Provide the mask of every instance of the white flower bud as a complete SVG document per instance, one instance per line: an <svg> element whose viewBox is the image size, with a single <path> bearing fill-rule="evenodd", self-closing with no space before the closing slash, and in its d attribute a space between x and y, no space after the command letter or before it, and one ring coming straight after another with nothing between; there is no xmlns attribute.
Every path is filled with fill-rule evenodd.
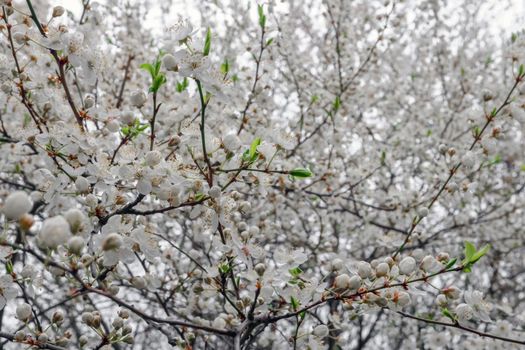
<svg viewBox="0 0 525 350"><path fill-rule="evenodd" d="M118 312L119 317L123 318L124 319L125 319L129 318L129 311L124 309L120 309Z"/></svg>
<svg viewBox="0 0 525 350"><path fill-rule="evenodd" d="M441 292L448 298L455 300L455 299L459 299L461 295L461 290L454 286L449 286L451 287L444 288Z"/></svg>
<svg viewBox="0 0 525 350"><path fill-rule="evenodd" d="M123 327L124 322L122 318L118 317L117 317L113 320L112 325L115 329L121 329L119 328Z"/></svg>
<svg viewBox="0 0 525 350"><path fill-rule="evenodd" d="M226 327L226 322L223 317L220 317L220 316L214 319L212 326L217 329L225 329Z"/></svg>
<svg viewBox="0 0 525 350"><path fill-rule="evenodd" d="M259 276L262 276L264 273L266 269L266 266L262 263L257 263L259 264L255 265L254 269Z"/></svg>
<svg viewBox="0 0 525 350"><path fill-rule="evenodd" d="M93 322L94 316L91 312L84 312L81 317L82 322L88 325L89 325Z"/></svg>
<svg viewBox="0 0 525 350"><path fill-rule="evenodd" d="M64 319L64 314L62 311L58 310L53 313L52 320L53 323L59 325L63 323Z"/></svg>
<svg viewBox="0 0 525 350"><path fill-rule="evenodd" d="M152 167L158 165L162 160L162 156L159 151L153 150L154 151L149 151L145 156L145 161L146 165Z"/></svg>
<svg viewBox="0 0 525 350"><path fill-rule="evenodd" d="M133 286L139 289L143 289L146 288L147 284L145 278L144 278L140 276L136 276L131 279L131 282Z"/></svg>
<svg viewBox="0 0 525 350"><path fill-rule="evenodd" d="M360 277L356 275L355 275L351 277L348 284L348 289L352 290L356 290L360 288L362 281Z"/></svg>
<svg viewBox="0 0 525 350"><path fill-rule="evenodd" d="M70 226L66 219L63 216L59 215L54 217L49 218L44 221L43 225L38 237L43 247L46 248L54 249L61 245L65 244L68 240L71 235Z"/></svg>
<svg viewBox="0 0 525 350"><path fill-rule="evenodd" d="M86 193L89 191L90 185L88 181L85 177L79 176L75 179L75 186L78 192L81 193Z"/></svg>
<svg viewBox="0 0 525 350"><path fill-rule="evenodd" d="M162 61L164 66L166 70L171 71L177 71L178 69L177 62L176 58L172 55L171 54L167 54L163 56Z"/></svg>
<svg viewBox="0 0 525 350"><path fill-rule="evenodd" d="M439 294L436 298L436 304L441 307L443 307L447 305L448 301L446 296L442 294Z"/></svg>
<svg viewBox="0 0 525 350"><path fill-rule="evenodd" d="M417 214L419 218L425 218L429 213L429 209L426 207L421 207L417 209Z"/></svg>
<svg viewBox="0 0 525 350"><path fill-rule="evenodd" d="M377 277L381 277L386 276L389 272L390 268L388 264L386 263L379 263L376 268L376 275Z"/></svg>
<svg viewBox="0 0 525 350"><path fill-rule="evenodd" d="M402 307L409 305L411 303L411 299L410 295L406 292L402 291L400 291L397 296L397 304Z"/></svg>
<svg viewBox="0 0 525 350"><path fill-rule="evenodd" d="M220 187L215 185L216 186L213 186L209 189L208 194L211 198L219 198L221 194L221 189Z"/></svg>
<svg viewBox="0 0 525 350"><path fill-rule="evenodd" d="M6 94L10 94L12 90L12 85L7 81L5 82L3 82L1 86L1 90Z"/></svg>
<svg viewBox="0 0 525 350"><path fill-rule="evenodd" d="M47 343L49 338L47 334L46 333L43 333L39 334L39 335L37 339L39 343L43 344Z"/></svg>
<svg viewBox="0 0 525 350"><path fill-rule="evenodd" d="M373 271L371 266L368 262L362 261L360 261L357 267L359 276L364 279L372 276L373 275Z"/></svg>
<svg viewBox="0 0 525 350"><path fill-rule="evenodd" d="M337 276L334 281L334 286L336 289L345 290L349 288L350 278L351 277L347 274L342 274L338 276Z"/></svg>
<svg viewBox="0 0 525 350"><path fill-rule="evenodd" d="M72 208L65 212L64 215L70 226L72 232L75 233L79 231L82 227L83 224L86 219L86 218L83 212L78 209L74 208Z"/></svg>
<svg viewBox="0 0 525 350"><path fill-rule="evenodd" d="M332 260L330 264L331 264L331 268L333 271L337 271L341 270L344 266L343 260L338 258L337 258L333 260Z"/></svg>
<svg viewBox="0 0 525 350"><path fill-rule="evenodd" d="M69 252L76 255L80 255L81 252L85 245L85 243L82 237L78 236L74 236L69 239L67 244L68 246Z"/></svg>
<svg viewBox="0 0 525 350"><path fill-rule="evenodd" d="M84 335L80 336L78 340L79 340L80 347L81 346L85 346L88 342L88 337Z"/></svg>
<svg viewBox="0 0 525 350"><path fill-rule="evenodd" d="M15 341L21 342L25 340L26 336L26 333L22 330L18 331L17 331L14 336Z"/></svg>
<svg viewBox="0 0 525 350"><path fill-rule="evenodd" d="M416 268L416 262L414 258L409 256L403 259L399 264L400 273L406 275L410 275Z"/></svg>
<svg viewBox="0 0 525 350"><path fill-rule="evenodd" d="M24 322L28 321L31 318L32 314L32 310L30 305L26 303L22 303L24 304L19 304L16 309L16 315L18 319Z"/></svg>
<svg viewBox="0 0 525 350"><path fill-rule="evenodd" d="M59 17L63 15L65 11L64 7L60 6L55 6L53 9L52 13L52 17Z"/></svg>
<svg viewBox="0 0 525 350"><path fill-rule="evenodd" d="M434 257L430 255L428 255L424 257L421 263L421 267L424 271L429 272L434 272L434 271L439 269L441 265L440 265Z"/></svg>
<svg viewBox="0 0 525 350"><path fill-rule="evenodd" d="M313 333L316 336L322 338L328 336L329 332L329 330L327 326L325 325L318 325L318 326L314 328Z"/></svg>
<svg viewBox="0 0 525 350"><path fill-rule="evenodd" d="M33 204L29 196L25 192L21 191L15 191L9 195L6 199L4 203L3 212L7 219L12 220L17 220L21 218L25 214L29 213L32 208Z"/></svg>
<svg viewBox="0 0 525 350"><path fill-rule="evenodd" d="M471 306L467 304L463 303L461 303L455 308L455 312L458 318L458 321L467 321L473 318L474 312Z"/></svg>
<svg viewBox="0 0 525 350"><path fill-rule="evenodd" d="M111 233L106 236L102 242L102 250L104 251L115 250L119 249L122 245L123 243L123 239L120 234L116 233Z"/></svg>
<svg viewBox="0 0 525 350"><path fill-rule="evenodd" d="M89 94L85 96L84 101L84 106L87 110L88 109L92 108L95 104L95 97Z"/></svg>
<svg viewBox="0 0 525 350"><path fill-rule="evenodd" d="M141 107L145 104L147 100L147 96L144 91L138 90L136 91L135 91L131 94L130 99L131 105L135 106L136 107Z"/></svg>

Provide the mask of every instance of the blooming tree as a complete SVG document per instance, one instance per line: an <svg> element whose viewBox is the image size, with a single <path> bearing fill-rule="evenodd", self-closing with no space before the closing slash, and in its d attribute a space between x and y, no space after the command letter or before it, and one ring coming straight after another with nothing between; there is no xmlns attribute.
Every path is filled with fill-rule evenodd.
<svg viewBox="0 0 525 350"><path fill-rule="evenodd" d="M3 227L0 243L0 335L4 349L378 349L513 349L525 345L524 192L525 36L520 33L501 39L493 35L477 1L418 0L356 1L343 0L187 1L196 10L194 18L178 18L186 7L174 1L83 1L80 18L51 0L0 1L0 217ZM147 29L146 14L153 9L161 12L162 34Z"/></svg>

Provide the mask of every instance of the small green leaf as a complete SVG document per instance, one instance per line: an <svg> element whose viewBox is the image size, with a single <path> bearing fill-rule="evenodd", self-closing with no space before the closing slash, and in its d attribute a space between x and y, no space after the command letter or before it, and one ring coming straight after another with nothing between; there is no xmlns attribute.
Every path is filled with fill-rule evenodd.
<svg viewBox="0 0 525 350"><path fill-rule="evenodd" d="M229 64L228 59L225 59L224 63L221 64L220 69L221 73L225 75L229 72Z"/></svg>
<svg viewBox="0 0 525 350"><path fill-rule="evenodd" d="M307 178L312 176L313 175L311 171L309 169L303 168L298 168L291 170L289 173L291 176L301 178Z"/></svg>
<svg viewBox="0 0 525 350"><path fill-rule="evenodd" d="M443 315L450 319L454 322L455 322L455 318L452 314L447 308L444 308L441 310Z"/></svg>
<svg viewBox="0 0 525 350"><path fill-rule="evenodd" d="M208 56L210 51L211 45L211 30L212 29L208 28L206 34L204 46L203 50L203 54L204 56Z"/></svg>
<svg viewBox="0 0 525 350"><path fill-rule="evenodd" d="M300 303L295 297L291 296L290 301L291 305L293 310L295 311L299 308L300 304Z"/></svg>
<svg viewBox="0 0 525 350"><path fill-rule="evenodd" d="M303 271L298 267L296 267L289 270L289 271L291 275L295 278L297 278Z"/></svg>
<svg viewBox="0 0 525 350"><path fill-rule="evenodd" d="M268 39L266 42L266 46L272 45L270 44L272 43L274 39L272 38Z"/></svg>
<svg viewBox="0 0 525 350"><path fill-rule="evenodd" d="M260 145L261 141L262 140L258 137L251 143L249 151L249 156L251 160L255 155L257 151L257 147Z"/></svg>
<svg viewBox="0 0 525 350"><path fill-rule="evenodd" d="M266 15L265 17L262 5L258 5L258 12L259 20L259 24L262 29L264 29L266 21Z"/></svg>
<svg viewBox="0 0 525 350"><path fill-rule="evenodd" d="M465 241L465 246L464 251L465 257L464 262L468 263L469 262L471 261L472 256L476 253L476 249L474 245L471 243L467 241Z"/></svg>
<svg viewBox="0 0 525 350"><path fill-rule="evenodd" d="M476 262L488 252L490 248L490 246L491 245L487 244L484 246L474 254L472 256L470 261L473 265Z"/></svg>
<svg viewBox="0 0 525 350"><path fill-rule="evenodd" d="M153 80L155 76L155 67L152 65L148 63L145 63L140 65L140 68L149 72L152 78Z"/></svg>
<svg viewBox="0 0 525 350"><path fill-rule="evenodd" d="M181 82L178 82L177 84L176 91L180 93L186 90L189 85L189 80L187 78L183 78L185 79Z"/></svg>
<svg viewBox="0 0 525 350"><path fill-rule="evenodd" d="M339 96L337 96L333 104L333 108L334 112L337 112L339 109L341 105L341 101Z"/></svg>
<svg viewBox="0 0 525 350"><path fill-rule="evenodd" d="M525 68L523 64L522 63L519 67L518 74L519 77L522 77L523 76L525 72Z"/></svg>
<svg viewBox="0 0 525 350"><path fill-rule="evenodd" d="M445 267L445 270L447 270L454 266L457 261L457 258L454 258L449 261L448 262Z"/></svg>
<svg viewBox="0 0 525 350"><path fill-rule="evenodd" d="M381 153L380 163L383 167L386 163L385 161L386 159L386 152L383 150Z"/></svg>

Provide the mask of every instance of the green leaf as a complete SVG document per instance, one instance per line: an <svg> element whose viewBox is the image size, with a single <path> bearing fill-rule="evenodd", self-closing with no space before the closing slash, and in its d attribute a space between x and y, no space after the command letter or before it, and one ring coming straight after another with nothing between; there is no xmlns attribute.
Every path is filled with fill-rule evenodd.
<svg viewBox="0 0 525 350"><path fill-rule="evenodd" d="M266 42L266 46L268 46L272 43L274 39L272 38L268 39Z"/></svg>
<svg viewBox="0 0 525 350"><path fill-rule="evenodd" d="M152 65L148 63L145 63L140 65L140 68L149 72L153 80L156 75L155 72L155 67Z"/></svg>
<svg viewBox="0 0 525 350"><path fill-rule="evenodd" d="M337 96L333 104L333 108L334 112L337 112L339 109L341 105L341 101L339 96Z"/></svg>
<svg viewBox="0 0 525 350"><path fill-rule="evenodd" d="M154 79L151 86L150 85L149 91L154 93L158 91L161 86L167 82L166 78L164 74L158 74Z"/></svg>
<svg viewBox="0 0 525 350"><path fill-rule="evenodd" d="M525 74L525 68L523 64L522 63L519 67L518 73L518 77L519 75L520 77L523 76L524 72Z"/></svg>
<svg viewBox="0 0 525 350"><path fill-rule="evenodd" d="M476 249L474 245L471 243L467 241L465 241L465 246L464 251L465 257L464 262L468 263L469 262L471 261L472 256L476 253Z"/></svg>
<svg viewBox="0 0 525 350"><path fill-rule="evenodd" d="M381 153L380 163L383 167L386 163L385 161L386 159L386 152L383 150Z"/></svg>
<svg viewBox="0 0 525 350"><path fill-rule="evenodd" d="M259 20L259 24L262 29L264 29L266 21L266 15L265 17L262 5L258 5L258 12Z"/></svg>
<svg viewBox="0 0 525 350"><path fill-rule="evenodd" d="M295 297L291 296L290 301L291 304L294 311L295 311L299 308L300 304L300 303Z"/></svg>
<svg viewBox="0 0 525 350"><path fill-rule="evenodd" d="M249 151L249 155L250 159L253 159L256 154L257 150L257 148L260 144L261 143L261 139L258 137L251 143Z"/></svg>
<svg viewBox="0 0 525 350"><path fill-rule="evenodd" d="M311 171L309 169L303 168L298 168L291 170L289 173L291 176L301 178L307 178L312 176L313 175Z"/></svg>
<svg viewBox="0 0 525 350"><path fill-rule="evenodd" d="M229 72L229 64L228 59L225 59L224 63L221 64L220 69L221 73L225 75Z"/></svg>
<svg viewBox="0 0 525 350"><path fill-rule="evenodd" d="M289 271L291 275L295 278L297 278L303 271L298 267L296 267L289 270Z"/></svg>
<svg viewBox="0 0 525 350"><path fill-rule="evenodd" d="M204 46L203 50L203 54L204 56L208 56L210 51L211 45L211 30L212 29L208 28L206 34Z"/></svg>
<svg viewBox="0 0 525 350"><path fill-rule="evenodd" d="M491 245L487 244L484 246L474 254L473 254L471 258L470 263L474 264L476 262L488 252L490 248L490 246Z"/></svg>
<svg viewBox="0 0 525 350"><path fill-rule="evenodd" d="M176 91L180 93L186 90L189 85L189 80L187 78L183 78L185 79L181 82L178 82L177 84Z"/></svg>
<svg viewBox="0 0 525 350"><path fill-rule="evenodd" d="M452 314L447 308L444 308L441 310L443 315L450 319L454 322L455 322L455 318Z"/></svg>
<svg viewBox="0 0 525 350"><path fill-rule="evenodd" d="M448 262L445 267L445 270L447 270L454 266L457 261L457 258L454 258L449 261Z"/></svg>

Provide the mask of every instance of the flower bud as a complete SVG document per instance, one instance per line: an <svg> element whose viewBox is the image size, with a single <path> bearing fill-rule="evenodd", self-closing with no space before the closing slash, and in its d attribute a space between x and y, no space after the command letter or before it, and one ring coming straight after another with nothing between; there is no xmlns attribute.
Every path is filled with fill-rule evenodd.
<svg viewBox="0 0 525 350"><path fill-rule="evenodd" d="M421 207L417 209L417 214L419 218L425 218L429 213L429 209L426 207Z"/></svg>
<svg viewBox="0 0 525 350"><path fill-rule="evenodd" d="M409 256L403 259L399 264L400 273L401 273L408 276L409 275L416 269L416 262L414 258Z"/></svg>
<svg viewBox="0 0 525 350"><path fill-rule="evenodd" d="M64 7L60 6L55 6L53 9L52 13L52 17L59 17L63 15L65 11Z"/></svg>
<svg viewBox="0 0 525 350"><path fill-rule="evenodd" d="M162 61L165 68L169 71L177 71L178 69L176 58L172 55L170 54L166 54L165 56L164 54Z"/></svg>
<svg viewBox="0 0 525 350"><path fill-rule="evenodd" d="M344 263L342 259L337 258L335 259L334 259L330 262L331 268L333 271L337 271L341 270L344 266Z"/></svg>
<svg viewBox="0 0 525 350"><path fill-rule="evenodd" d="M381 277L386 276L389 272L390 268L388 264L386 263L379 263L376 268L376 275L377 277Z"/></svg>
<svg viewBox="0 0 525 350"><path fill-rule="evenodd" d="M59 311L55 311L52 316L52 323L59 325L63 323L64 319L64 315L62 311L58 310Z"/></svg>
<svg viewBox="0 0 525 350"><path fill-rule="evenodd" d="M133 286L139 289L143 289L146 288L147 284L145 278L138 276L131 278L131 282Z"/></svg>
<svg viewBox="0 0 525 350"><path fill-rule="evenodd" d="M24 304L19 304L16 309L16 315L18 319L24 322L28 321L31 318L32 314L32 310L30 305L26 303L22 303Z"/></svg>
<svg viewBox="0 0 525 350"><path fill-rule="evenodd" d="M21 218L25 214L29 213L32 208L33 204L29 196L23 191L15 191L10 194L5 200L3 208L3 212L7 219L12 220L17 220Z"/></svg>
<svg viewBox="0 0 525 350"><path fill-rule="evenodd" d="M49 338L47 334L45 333L40 333L42 334L38 335L37 339L39 343L44 344L48 342Z"/></svg>
<svg viewBox="0 0 525 350"><path fill-rule="evenodd" d="M90 185L88 181L85 177L79 176L75 179L75 186L78 192L81 193L86 193L89 191Z"/></svg>
<svg viewBox="0 0 525 350"><path fill-rule="evenodd" d="M137 107L141 107L145 104L147 100L147 96L144 91L138 90L136 91L135 91L131 94L130 99L131 105Z"/></svg>
<svg viewBox="0 0 525 350"><path fill-rule="evenodd" d="M95 104L95 97L90 94L89 94L85 96L84 101L84 106L87 110L88 109L92 108Z"/></svg>
<svg viewBox="0 0 525 350"><path fill-rule="evenodd" d="M208 194L211 198L216 198L220 197L221 193L221 189L220 187L215 185L216 186L213 186L209 189Z"/></svg>
<svg viewBox="0 0 525 350"><path fill-rule="evenodd" d="M18 331L17 331L14 336L15 341L20 342L24 341L26 338L26 333L22 330Z"/></svg>
<svg viewBox="0 0 525 350"><path fill-rule="evenodd" d="M263 276L264 272L265 272L266 268L265 264L261 263L259 263L255 265L254 269L259 276Z"/></svg>
<svg viewBox="0 0 525 350"><path fill-rule="evenodd" d="M41 243L44 248L55 249L60 245L62 245L66 243L71 235L70 226L66 219L63 216L59 215L54 217L49 218L44 221L43 225L38 237Z"/></svg>
<svg viewBox="0 0 525 350"><path fill-rule="evenodd" d="M93 321L94 317L92 313L90 312L84 312L81 317L82 322L88 325L91 325Z"/></svg>
<svg viewBox="0 0 525 350"><path fill-rule="evenodd" d="M117 317L113 320L112 325L115 329L121 329L119 328L123 327L124 322L122 318L118 317Z"/></svg>
<svg viewBox="0 0 525 350"><path fill-rule="evenodd" d="M84 239L82 237L78 236L74 236L69 239L67 243L69 252L76 255L80 255L81 252L85 245Z"/></svg>
<svg viewBox="0 0 525 350"><path fill-rule="evenodd" d="M159 151L153 150L154 151L149 151L145 156L145 161L146 165L152 167L158 165L162 160L162 156Z"/></svg>
<svg viewBox="0 0 525 350"><path fill-rule="evenodd" d="M106 237L102 242L102 250L104 251L115 250L119 249L122 245L123 244L123 240L120 234L116 233L111 233L106 236Z"/></svg>
<svg viewBox="0 0 525 350"><path fill-rule="evenodd" d="M409 305L411 301L411 297L410 296L407 292L401 291L400 291L397 296L397 304L402 307Z"/></svg>
<svg viewBox="0 0 525 350"><path fill-rule="evenodd" d="M461 291L456 287L455 286L451 286L441 290L442 293L448 298L455 300L455 299L459 299L461 295Z"/></svg>
<svg viewBox="0 0 525 350"><path fill-rule="evenodd" d="M357 267L359 276L364 279L372 276L373 275L373 271L371 266L368 262L362 261L360 261Z"/></svg>
<svg viewBox="0 0 525 350"><path fill-rule="evenodd" d="M336 277L334 281L334 288L338 290L345 290L350 289L351 278L350 277L348 274L341 274Z"/></svg>
<svg viewBox="0 0 525 350"><path fill-rule="evenodd" d="M325 325L320 325L316 327L315 327L313 331L313 334L318 337L323 338L329 335L329 330L327 326Z"/></svg>
<svg viewBox="0 0 525 350"><path fill-rule="evenodd" d="M129 311L124 309L120 309L118 312L119 317L123 318L124 319L125 319L129 318Z"/></svg>
<svg viewBox="0 0 525 350"><path fill-rule="evenodd" d="M80 336L78 340L79 340L79 343L81 347L85 346L88 342L88 340L87 336L83 335L81 336Z"/></svg>
<svg viewBox="0 0 525 350"><path fill-rule="evenodd" d="M441 307L443 307L447 305L448 301L447 302L447 297L443 294L439 294L436 298L436 304Z"/></svg>

